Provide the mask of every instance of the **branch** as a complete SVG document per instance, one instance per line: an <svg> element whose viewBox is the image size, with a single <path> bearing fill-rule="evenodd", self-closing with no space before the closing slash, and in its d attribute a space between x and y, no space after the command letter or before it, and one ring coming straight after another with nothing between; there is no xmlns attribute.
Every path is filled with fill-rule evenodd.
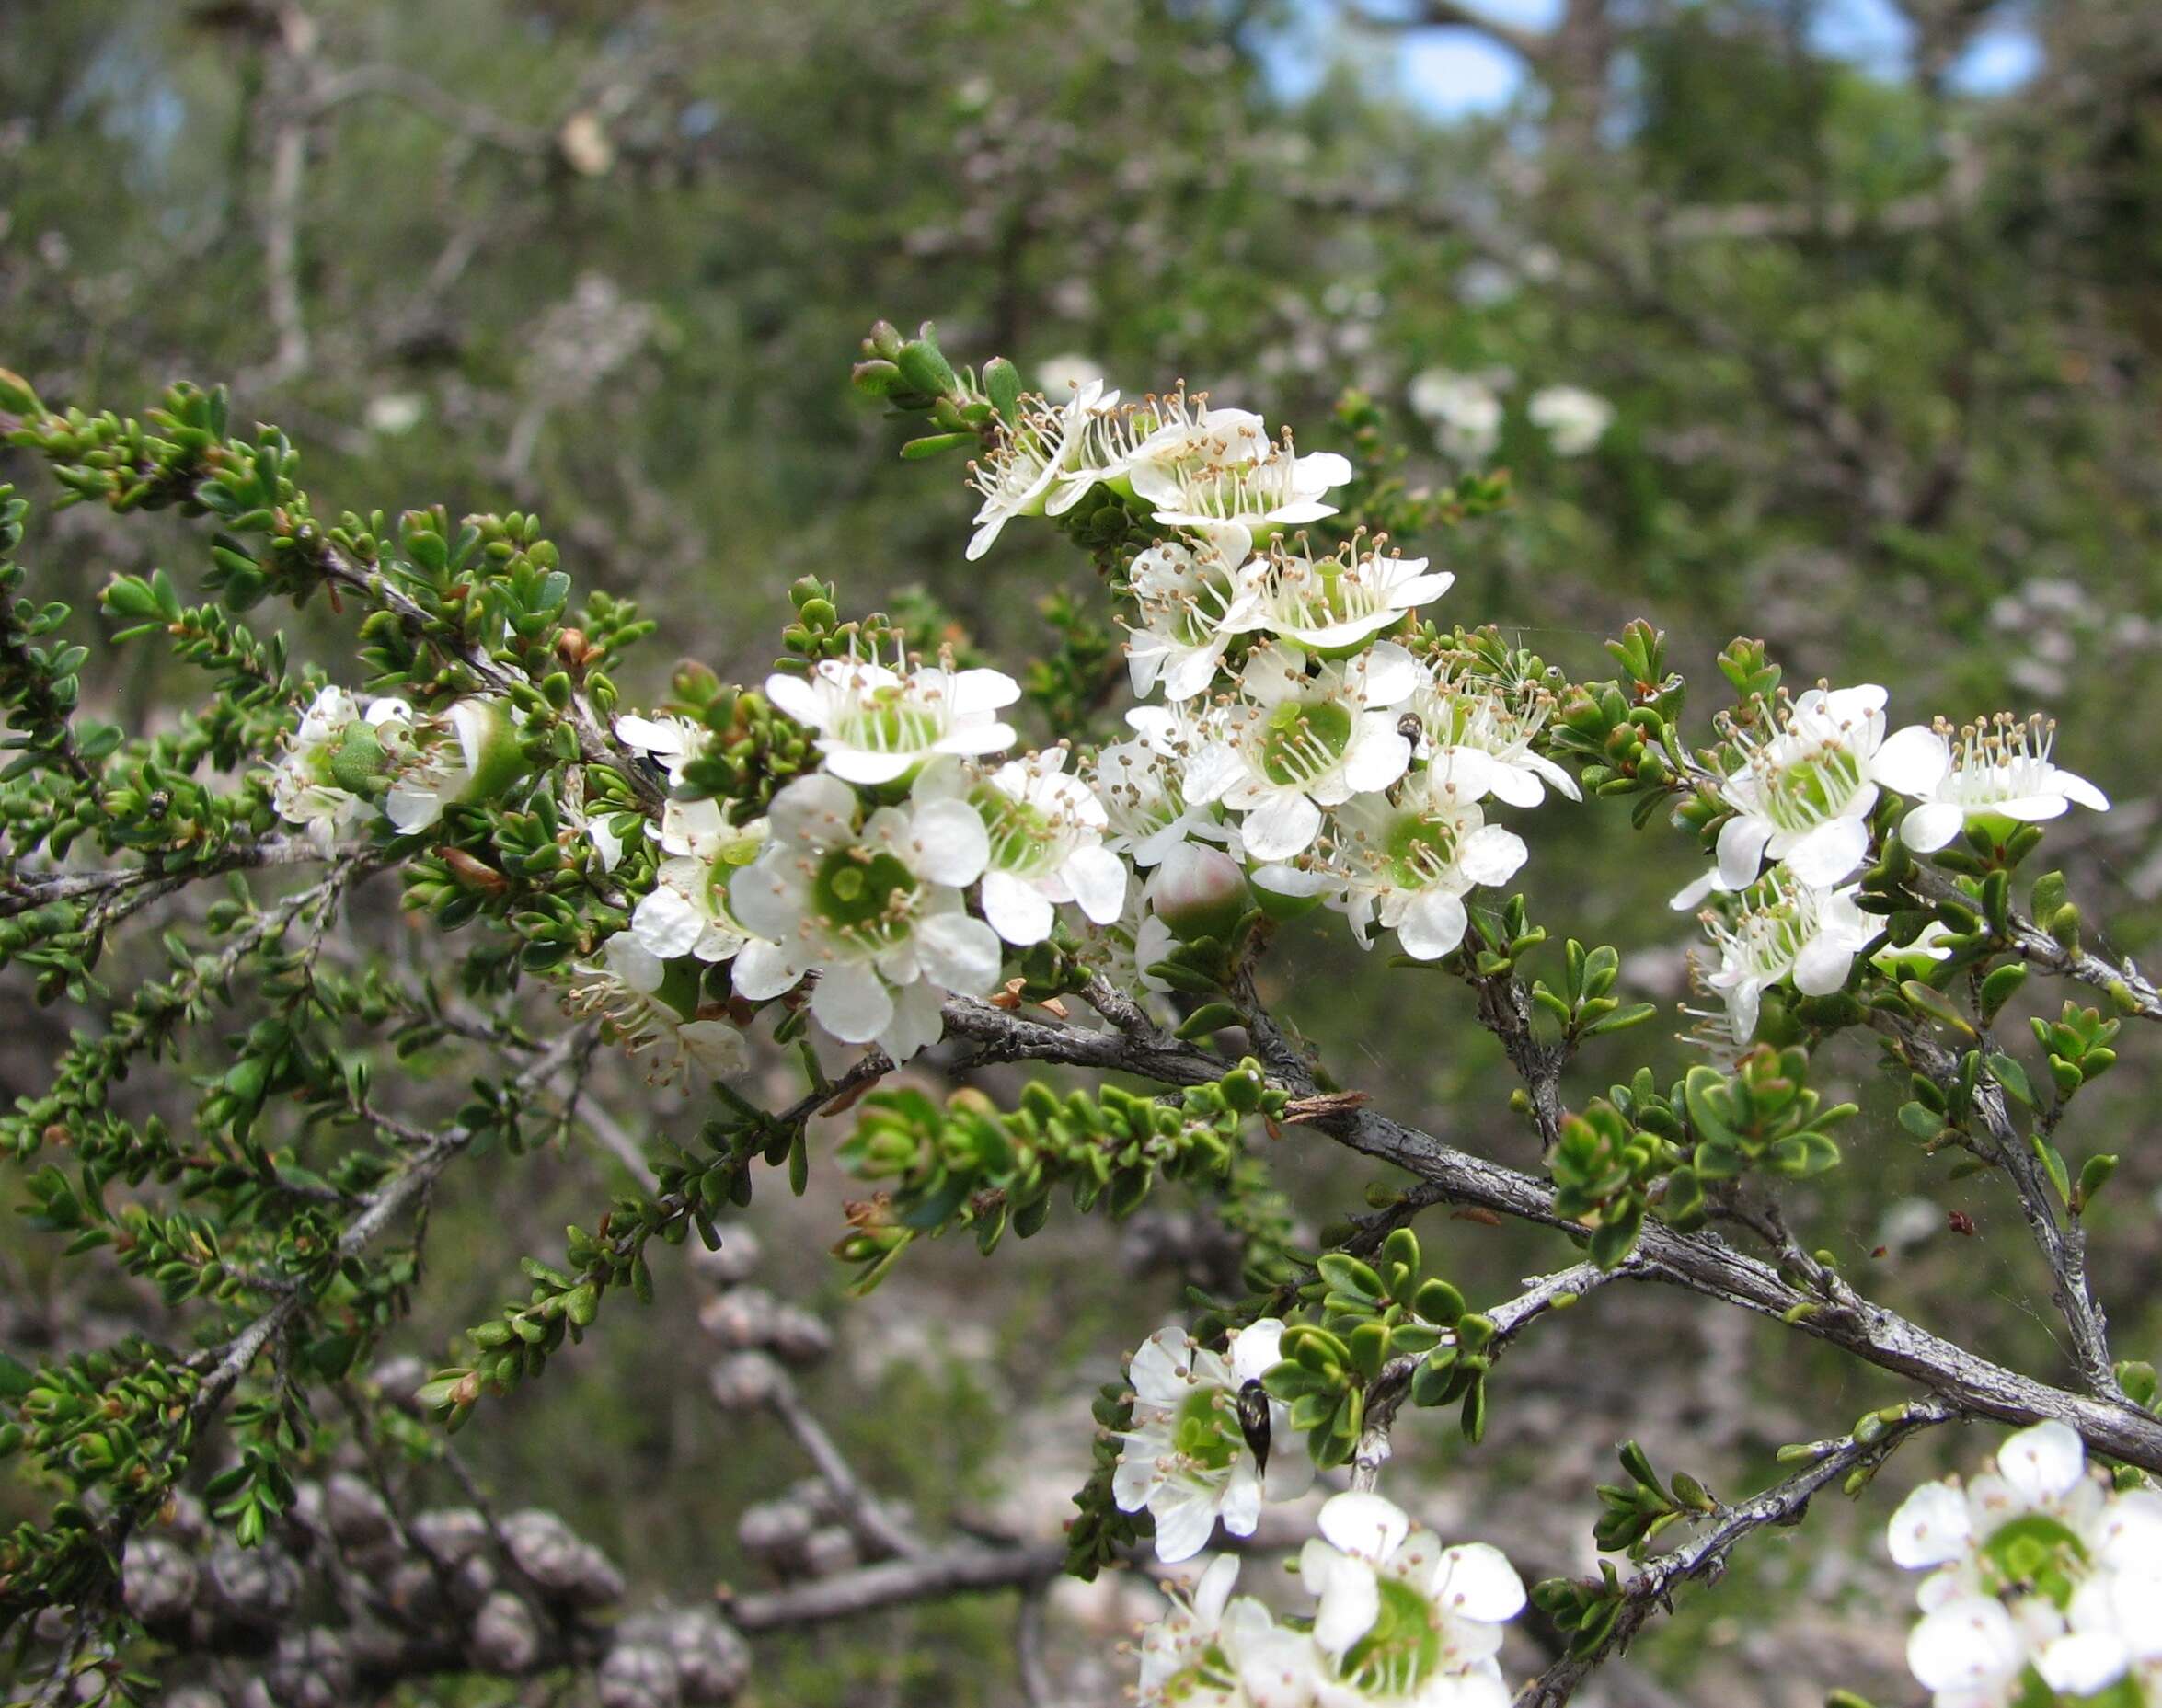
<svg viewBox="0 0 2162 1708"><path fill-rule="evenodd" d="M1859 1469L1875 1467L1910 1436L1959 1416L1959 1406L1932 1397L1908 1404L1903 1418L1883 1427L1866 1441L1855 1434L1822 1445L1822 1455L1801 1472L1740 1505L1719 1508L1708 1530L1639 1570L1620 1586L1623 1610L1599 1643L1584 1654L1565 1656L1524 1687L1515 1699L1515 1708L1561 1708L1578 1685L1604 1657L1624 1648L1658 1610L1670 1606L1674 1588L1690 1580L1714 1581L1724 1570L1730 1554L1743 1539L1767 1526L1795 1524L1803 1518L1811 1500L1821 1489Z"/></svg>
<svg viewBox="0 0 2162 1708"><path fill-rule="evenodd" d="M924 1543L897 1521L861 1483L850 1464L801 1397L790 1377L776 1363L772 1369L765 1401L814 1466L832 1494L845 1526L872 1558L922 1559L926 1553Z"/></svg>
<svg viewBox="0 0 2162 1708"><path fill-rule="evenodd" d="M13 917L50 902L122 894L145 887L153 887L151 895L131 899L126 912L198 880L238 870L254 870L346 858L362 851L358 843L324 849L305 837L273 835L258 842L236 844L202 860L171 871L152 864L98 872L0 872L0 918Z"/></svg>
<svg viewBox="0 0 2162 1708"><path fill-rule="evenodd" d="M1054 1580L1064 1570L1065 1553L1064 1543L998 1545L965 1542L905 1559L892 1560L774 1591L737 1596L724 1587L716 1596L723 1617L742 1631L753 1633L854 1617L875 1610L960 1593L1035 1587Z"/></svg>
<svg viewBox="0 0 2162 1708"><path fill-rule="evenodd" d="M2162 1473L2162 1420L2124 1401L2071 1393L1981 1358L1857 1294L1829 1299L1791 1285L1777 1269L1707 1232L1684 1234L1649 1221L1627 1272L1633 1278L1662 1281L1785 1323L1885 1370L1912 1380L1972 1416L2019 1426L2052 1417L2076 1430L2094 1450ZM1295 1106L1287 1118L1326 1133L1354 1151L1403 1168L1427 1184L1435 1201L1471 1206L1558 1230L1581 1242L1587 1232L1555 1209L1554 1189L1537 1178L1469 1153L1363 1106ZM987 1043L989 1059L1048 1060L1133 1072L1164 1083L1187 1085L1220 1076L1230 1064L1193 1047L1141 1046L1127 1039L1046 1024L964 999L952 999L943 1010L949 1031ZM1298 1099L1315 1095L1310 1081L1279 1082Z"/></svg>
<svg viewBox="0 0 2162 1708"><path fill-rule="evenodd" d="M513 122L450 93L417 73L393 64L371 64L352 68L326 78L316 89L309 102L309 112L318 116L356 98L376 95L398 100L447 129L507 152L532 156L547 156L555 152L554 139L544 130Z"/></svg>
<svg viewBox="0 0 2162 1708"><path fill-rule="evenodd" d="M1346 5L1345 18L1355 29L1398 32L1432 28L1461 28L1477 31L1510 49L1535 66L1546 62L1554 40L1549 33L1527 29L1490 16L1460 0L1420 0L1420 9L1407 17L1377 15L1356 4Z"/></svg>
<svg viewBox="0 0 2162 1708"><path fill-rule="evenodd" d="M2093 1295L2085 1267L2085 1230L2076 1220L2060 1217L2057 1193L2028 1140L2014 1120L2000 1082L1985 1065L1976 1075L1969 1107L1984 1127L1992 1146L1986 1159L1999 1164L2013 1183L2023 1217L2052 1275L2053 1298L2070 1332L2074 1361L2087 1388L2100 1398L2122 1399L2109 1345L2105 1313ZM1960 1079L1960 1058L1920 1027L1877 1010L1870 1023L1892 1038L1909 1066L1952 1093Z"/></svg>

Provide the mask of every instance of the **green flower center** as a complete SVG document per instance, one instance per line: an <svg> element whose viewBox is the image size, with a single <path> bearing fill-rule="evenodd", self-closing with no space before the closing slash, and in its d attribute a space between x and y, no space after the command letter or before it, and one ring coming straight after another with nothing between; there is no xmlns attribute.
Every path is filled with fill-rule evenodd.
<svg viewBox="0 0 2162 1708"><path fill-rule="evenodd" d="M1269 715L1262 731L1259 768L1271 782L1285 787L1304 787L1336 766L1349 747L1353 728L1352 713L1332 700L1308 702L1294 700L1282 703Z"/></svg>
<svg viewBox="0 0 2162 1708"><path fill-rule="evenodd" d="M822 923L834 938L874 949L882 948L904 938L921 888L915 877L897 856L886 852L873 852L859 845L834 850L824 857L812 886L814 906Z"/></svg>
<svg viewBox="0 0 2162 1708"><path fill-rule="evenodd" d="M861 751L887 753L916 753L931 748L944 732L937 713L908 701L904 688L895 685L879 688L838 721L834 734L845 745Z"/></svg>
<svg viewBox="0 0 2162 1708"><path fill-rule="evenodd" d="M1998 1578L2000 1588L2027 1587L2050 1600L2061 1610L2068 1608L2078 1583L2085 1576L2089 1554L2081 1539L2070 1528L2045 1514L2030 1513L2007 1522L1992 1534L1981 1550L1982 1558Z"/></svg>
<svg viewBox="0 0 2162 1708"><path fill-rule="evenodd" d="M1443 1638L1427 1599L1403 1582L1384 1576L1378 1579L1379 1613L1369 1632L1346 1653L1342 1665L1344 1676L1364 1691L1383 1695L1407 1695L1440 1666Z"/></svg>
<svg viewBox="0 0 2162 1708"><path fill-rule="evenodd" d="M1397 820L1389 831L1385 845L1387 875L1396 887L1406 889L1421 889L1442 879L1455 864L1458 843L1455 825L1445 819L1409 816Z"/></svg>
<svg viewBox="0 0 2162 1708"><path fill-rule="evenodd" d="M1236 1461L1243 1446L1236 1417L1218 1401L1224 1397L1214 1389L1200 1389L1189 1395L1176 1412L1170 1436L1173 1448L1180 1456L1211 1472L1228 1469Z"/></svg>
<svg viewBox="0 0 2162 1708"><path fill-rule="evenodd" d="M998 789L986 785L975 791L971 799L984 821L990 843L989 868L1029 877L1040 877L1056 864L1063 848L1059 828L1050 816L1030 803L1016 799Z"/></svg>
<svg viewBox="0 0 2162 1708"><path fill-rule="evenodd" d="M1826 747L1776 770L1767 778L1765 793L1766 815L1783 831L1807 830L1841 813L1862 782L1860 761L1844 747Z"/></svg>

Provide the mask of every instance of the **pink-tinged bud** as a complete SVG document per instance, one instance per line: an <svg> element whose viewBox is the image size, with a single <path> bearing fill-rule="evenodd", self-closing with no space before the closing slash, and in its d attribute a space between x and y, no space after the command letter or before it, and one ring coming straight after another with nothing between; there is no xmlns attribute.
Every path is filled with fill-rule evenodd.
<svg viewBox="0 0 2162 1708"><path fill-rule="evenodd" d="M1203 843L1187 843L1177 845L1161 864L1148 885L1147 897L1156 913L1181 941L1193 942L1204 937L1227 938L1251 902L1245 875L1238 862L1219 848Z"/></svg>

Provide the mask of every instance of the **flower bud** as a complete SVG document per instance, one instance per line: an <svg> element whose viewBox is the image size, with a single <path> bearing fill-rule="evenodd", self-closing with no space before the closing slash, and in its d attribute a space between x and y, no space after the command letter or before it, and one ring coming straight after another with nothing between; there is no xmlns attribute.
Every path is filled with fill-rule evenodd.
<svg viewBox="0 0 2162 1708"><path fill-rule="evenodd" d="M466 805L491 799L506 791L527 769L516 727L505 704L490 695L464 700L452 706L448 715L466 768L467 780L457 798Z"/></svg>
<svg viewBox="0 0 2162 1708"><path fill-rule="evenodd" d="M1204 937L1227 939L1248 906L1249 889L1240 865L1221 849L1204 843L1188 843L1177 845L1159 866L1148 888L1148 898L1156 913L1181 941L1192 942Z"/></svg>

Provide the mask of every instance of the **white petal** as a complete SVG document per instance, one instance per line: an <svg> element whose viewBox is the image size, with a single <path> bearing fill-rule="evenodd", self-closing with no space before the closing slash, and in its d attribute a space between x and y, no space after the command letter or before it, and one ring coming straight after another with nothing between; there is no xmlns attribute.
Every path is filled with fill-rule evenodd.
<svg viewBox="0 0 2162 1708"><path fill-rule="evenodd" d="M690 954L704 934L707 920L689 900L673 888L661 888L641 899L632 914L631 930L640 943L656 956L673 959Z"/></svg>
<svg viewBox="0 0 2162 1708"><path fill-rule="evenodd" d="M1966 1500L1961 1491L1947 1484L1932 1482L1919 1485L1904 1500L1890 1519L1887 1534L1888 1548L1894 1563L1905 1569L1925 1569L1960 1559L1965 1552L1972 1533Z"/></svg>
<svg viewBox="0 0 2162 1708"><path fill-rule="evenodd" d="M1112 1489L1115 1503L1121 1511L1133 1512L1143 1508L1161 1481L1150 1451L1131 1441L1123 1450L1115 1470Z"/></svg>
<svg viewBox="0 0 2162 1708"><path fill-rule="evenodd" d="M1014 704L1020 696L1019 684L1008 675L992 669L971 669L959 671L952 678L949 705L956 716L996 709Z"/></svg>
<svg viewBox="0 0 2162 1708"><path fill-rule="evenodd" d="M1823 887L1837 883L1852 873L1867 853L1869 836L1866 822L1859 818L1846 818L1821 824L1808 833L1785 854L1784 861L1795 877L1807 885Z"/></svg>
<svg viewBox="0 0 2162 1708"><path fill-rule="evenodd" d="M995 721L969 721L951 730L935 744L936 751L971 756L998 752L1012 747L1018 739L1016 730L1006 723Z"/></svg>
<svg viewBox="0 0 2162 1708"><path fill-rule="evenodd" d="M824 700L815 686L803 676L778 672L769 675L765 684L765 697L778 710L795 722L815 728L822 727L824 720ZM663 747L651 734L663 727L649 725L644 720L618 719L618 729L626 739L654 751L671 751L676 744L672 732L664 732L670 745ZM640 726L641 735L633 737L624 727L635 721Z"/></svg>
<svg viewBox="0 0 2162 1708"><path fill-rule="evenodd" d="M1887 739L1871 760L1870 774L1878 783L1902 795L1915 797L1928 797L1951 771L1951 755L1946 739L1929 726L1915 725L1902 728Z"/></svg>
<svg viewBox="0 0 2162 1708"><path fill-rule="evenodd" d="M776 794L768 811L774 837L777 842L822 850L847 841L851 836L858 802L853 790L836 777L814 773L793 781Z"/></svg>
<svg viewBox="0 0 2162 1708"><path fill-rule="evenodd" d="M921 923L917 932L925 976L944 989L960 994L977 996L987 994L998 980L1002 954L998 934L987 924L963 912L939 914Z"/></svg>
<svg viewBox="0 0 2162 1708"><path fill-rule="evenodd" d="M2084 777L2053 765L2049 774L2051 785L2074 803L2099 811L2110 810L2110 800L2101 790Z"/></svg>
<svg viewBox="0 0 2162 1708"><path fill-rule="evenodd" d="M937 1043L943 1035L943 1016L937 992L928 984L914 981L893 991L893 1017L879 1035L878 1042L896 1062L905 1061L921 1050Z"/></svg>
<svg viewBox="0 0 2162 1708"><path fill-rule="evenodd" d="M2002 1444L1997 1455L1998 1471L2016 1493L2034 1504L2067 1494L2085 1475L2084 1447L2079 1436L2067 1426L2055 1420L2047 1420L2014 1434Z"/></svg>
<svg viewBox="0 0 2162 1708"><path fill-rule="evenodd" d="M743 1037L735 1027L721 1020L695 1021L681 1026L679 1035L684 1049L703 1072L715 1078L726 1078L741 1072L747 1063Z"/></svg>
<svg viewBox="0 0 2162 1708"><path fill-rule="evenodd" d="M1669 906L1675 911L1685 911L1696 907L1720 886L1720 874L1715 866L1671 897Z"/></svg>
<svg viewBox="0 0 2162 1708"><path fill-rule="evenodd" d="M1719 887L1728 890L1741 889L1755 880L1765 848L1772 834L1769 821L1741 813L1723 825L1717 844Z"/></svg>
<svg viewBox="0 0 2162 1708"><path fill-rule="evenodd" d="M1123 910L1128 883L1128 871L1123 862L1101 845L1089 845L1075 849L1061 870L1084 914L1096 924L1109 924L1117 919Z"/></svg>
<svg viewBox="0 0 2162 1708"><path fill-rule="evenodd" d="M869 751L821 741L823 766L835 777L860 785L876 786L901 779L922 760L920 754Z"/></svg>
<svg viewBox="0 0 2162 1708"><path fill-rule="evenodd" d="M795 987L804 973L776 944L755 940L746 945L731 963L730 977L734 990L746 999L756 1001L778 995Z"/></svg>
<svg viewBox="0 0 2162 1708"><path fill-rule="evenodd" d="M1854 953L1851 946L1821 934L1801 948L1794 962L1792 977L1797 990L1807 996L1825 996L1842 988L1851 969Z"/></svg>
<svg viewBox="0 0 2162 1708"><path fill-rule="evenodd" d="M1327 1588L1320 1597L1312 1633L1317 1645L1332 1655L1341 1656L1372 1628L1380 1611L1378 1585L1373 1569L1364 1561L1341 1556L1329 1572Z"/></svg>
<svg viewBox="0 0 2162 1708"><path fill-rule="evenodd" d="M1281 1343L1285 1326L1280 1318L1263 1318L1235 1333L1230 1343L1230 1359L1233 1374L1239 1383L1260 1380L1267 1370L1282 1360Z"/></svg>
<svg viewBox="0 0 2162 1708"><path fill-rule="evenodd" d="M1150 1505L1156 1522L1156 1552L1160 1562L1172 1565L1197 1555L1208 1543L1215 1528L1216 1504L1206 1493L1181 1492L1175 1497L1167 1499L1163 1491Z"/></svg>
<svg viewBox="0 0 2162 1708"><path fill-rule="evenodd" d="M960 799L935 800L916 807L907 833L916 854L910 865L918 876L937 883L960 887L972 882L983 872L989 856L988 836L981 817L972 806Z"/></svg>
<svg viewBox="0 0 2162 1708"><path fill-rule="evenodd" d="M1405 774L1411 757L1410 741L1396 729L1394 717L1386 713L1362 713L1360 724L1342 765L1342 776L1350 793L1365 794L1382 792Z"/></svg>
<svg viewBox="0 0 2162 1708"><path fill-rule="evenodd" d="M1462 942L1468 922L1465 906L1460 897L1441 889L1423 891L1412 900L1397 927L1398 940L1406 953L1420 960L1433 960L1453 952Z"/></svg>
<svg viewBox="0 0 2162 1708"><path fill-rule="evenodd" d="M1328 1541L1345 1553L1377 1560L1386 1558L1405 1538L1410 1528L1408 1516L1391 1501L1371 1493L1354 1491L1338 1495L1323 1505L1317 1516L1317 1526Z"/></svg>
<svg viewBox="0 0 2162 1708"><path fill-rule="evenodd" d="M1521 836L1501 825L1483 825L1465 838L1461 845L1458 859L1459 869L1469 881L1479 886L1496 886L1506 882L1523 866L1528 857L1528 850Z"/></svg>
<svg viewBox="0 0 2162 1708"><path fill-rule="evenodd" d="M1242 1454L1233 1466L1229 1482L1221 1497L1220 1515L1226 1534L1241 1537L1251 1536L1258 1526L1262 1500L1260 1483L1251 1460Z"/></svg>
<svg viewBox="0 0 2162 1708"><path fill-rule="evenodd" d="M1159 1329L1138 1348L1130 1363L1129 1380L1141 1402L1159 1407L1173 1408L1182 1404L1192 1389L1186 1377L1190 1359L1184 1331L1174 1326Z"/></svg>
<svg viewBox="0 0 2162 1708"><path fill-rule="evenodd" d="M982 888L982 901L984 916L1001 937L1018 947L1043 942L1051 934L1055 920L1052 905L1035 886L1005 871L993 871L984 876Z"/></svg>
<svg viewBox="0 0 2162 1708"><path fill-rule="evenodd" d="M1425 670L1409 651L1394 642L1378 642L1361 660L1363 667L1363 696L1366 706L1374 709L1391 708L1402 704L1429 681Z"/></svg>
<svg viewBox="0 0 2162 1708"><path fill-rule="evenodd" d="M1964 810L1957 804L1946 802L1926 802L1909 811L1901 821L1899 831L1900 838L1911 850L1920 853L1932 853L1947 845L1960 833L1965 820Z"/></svg>
<svg viewBox="0 0 2162 1708"><path fill-rule="evenodd" d="M1916 1624L1910 1635L1907 1649L1908 1667L1919 1682L1931 1691L1959 1691L2010 1679L2024 1662L2024 1645L2005 1607L1993 1597L1965 1596L1946 1603Z"/></svg>
<svg viewBox="0 0 2162 1708"><path fill-rule="evenodd" d="M1535 808L1544 800L1544 786L1539 776L1527 766L1499 762L1494 766L1489 785L1490 793L1504 803L1520 808Z"/></svg>
<svg viewBox="0 0 2162 1708"><path fill-rule="evenodd" d="M1305 795L1281 790L1245 817L1240 827L1247 853L1253 859L1263 862L1291 858L1310 847L1321 826L1321 812Z"/></svg>
<svg viewBox="0 0 2162 1708"><path fill-rule="evenodd" d="M778 941L791 935L802 920L803 900L788 862L788 855L776 852L734 873L729 883L729 911L755 935Z"/></svg>
<svg viewBox="0 0 2162 1708"><path fill-rule="evenodd" d="M2093 1632L2062 1635L2043 1645L2035 1658L2036 1669L2053 1690L2071 1695L2091 1695L2117 1680L2125 1671L2132 1658L2125 1640L2113 1633Z"/></svg>
<svg viewBox="0 0 2162 1708"><path fill-rule="evenodd" d="M1512 1619L1524 1607L1526 1595L1521 1579L1501 1551L1485 1543L1473 1542L1451 1547L1443 1553L1436 1580L1436 1600L1462 1618L1493 1624Z"/></svg>
<svg viewBox="0 0 2162 1708"><path fill-rule="evenodd" d="M885 984L872 968L843 962L824 968L813 991L811 1004L811 1014L829 1034L845 1042L866 1043L875 1039L892 1016L892 999Z"/></svg>

